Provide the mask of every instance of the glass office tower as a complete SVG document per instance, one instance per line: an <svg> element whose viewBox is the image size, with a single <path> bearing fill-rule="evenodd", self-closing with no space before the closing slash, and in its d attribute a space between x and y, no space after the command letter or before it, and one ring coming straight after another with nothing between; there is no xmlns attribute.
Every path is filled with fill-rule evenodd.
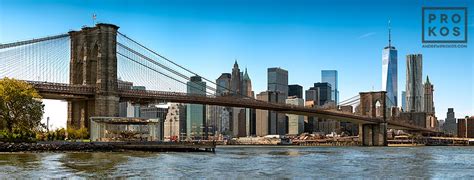
<svg viewBox="0 0 474 180"><path fill-rule="evenodd" d="M397 82L398 78L397 57L397 51L395 47L391 45L391 39L390 28L389 30L389 45L384 48L382 54L382 90L387 92L387 96L388 102L387 107L397 106L398 94L398 87Z"/></svg>
<svg viewBox="0 0 474 180"><path fill-rule="evenodd" d="M206 125L206 106L199 104L187 104L187 118L186 122L187 130L187 137L197 139L201 139L207 136L205 129ZM201 80L201 77L197 76L192 76L190 80L187 83L187 93L190 94L206 95L206 83Z"/></svg>
<svg viewBox="0 0 474 180"><path fill-rule="evenodd" d="M330 84L331 84L331 100L333 100L338 106L339 100L338 81L338 74L337 70L322 70L321 73L321 82L326 82Z"/></svg>

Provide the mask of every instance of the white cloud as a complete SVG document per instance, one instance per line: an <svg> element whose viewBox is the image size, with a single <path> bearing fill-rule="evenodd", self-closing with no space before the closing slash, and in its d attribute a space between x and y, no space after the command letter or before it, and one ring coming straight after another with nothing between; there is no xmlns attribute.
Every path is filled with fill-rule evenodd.
<svg viewBox="0 0 474 180"><path fill-rule="evenodd" d="M376 34L376 32L371 32L364 34L358 37L357 39L362 39L372 36Z"/></svg>

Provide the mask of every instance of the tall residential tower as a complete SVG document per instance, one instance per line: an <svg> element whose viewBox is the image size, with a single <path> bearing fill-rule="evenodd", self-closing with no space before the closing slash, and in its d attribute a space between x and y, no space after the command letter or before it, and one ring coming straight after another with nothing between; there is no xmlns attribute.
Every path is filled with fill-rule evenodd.
<svg viewBox="0 0 474 180"><path fill-rule="evenodd" d="M424 89L422 79L422 54L408 54L406 60L406 100L407 112L423 112L423 93Z"/></svg>

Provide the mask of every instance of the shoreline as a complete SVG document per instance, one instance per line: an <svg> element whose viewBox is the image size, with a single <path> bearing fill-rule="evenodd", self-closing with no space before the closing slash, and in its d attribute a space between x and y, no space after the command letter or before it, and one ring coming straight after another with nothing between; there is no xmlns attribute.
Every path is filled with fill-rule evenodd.
<svg viewBox="0 0 474 180"><path fill-rule="evenodd" d="M76 142L54 141L49 142L19 143L0 142L0 153L29 152L33 153L36 152L122 152L133 151L156 152L215 152L216 148L230 149L233 148L299 148L330 147L336 147L340 148L349 147L418 147L441 146L454 146L459 147L468 145L451 144L447 145L409 144L389 144L386 146L371 146L349 145L339 145L323 144L307 146L293 144L241 144L221 145L217 145L213 143L193 143L187 142L175 143L153 142Z"/></svg>
<svg viewBox="0 0 474 180"><path fill-rule="evenodd" d="M173 143L151 142L76 142L54 141L49 142L21 143L10 143L0 142L0 152L113 152L136 151L163 152L215 152L216 145L208 143Z"/></svg>

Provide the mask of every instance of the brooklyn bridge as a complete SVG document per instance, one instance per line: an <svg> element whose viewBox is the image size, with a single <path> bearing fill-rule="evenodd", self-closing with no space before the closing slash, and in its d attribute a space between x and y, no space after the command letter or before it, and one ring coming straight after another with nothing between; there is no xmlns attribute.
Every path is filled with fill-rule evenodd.
<svg viewBox="0 0 474 180"><path fill-rule="evenodd" d="M217 93L217 88L225 88L185 67L171 60L118 31L119 27L115 25L99 23L94 27L84 27L78 31L71 31L65 34L3 44L0 44L0 77L14 78L27 81L37 90L44 99L53 99L64 100L68 102L68 125L73 127L88 126L90 117L119 117L119 103L124 101L142 104L146 104L160 101L171 102L248 108L275 111L280 113L293 114L322 118L359 124L359 136L363 145L387 146L387 129L396 129L423 132L437 132L433 129L418 125L391 115L385 92L361 92L353 101L357 101L357 110L353 112L346 112L336 109L322 109L266 102L242 95L235 92L230 96L222 96ZM198 76L208 83L202 87L190 87L186 84L192 76ZM121 82L126 81L145 86L147 90L132 89ZM187 93L186 88L194 88L203 93Z"/></svg>

